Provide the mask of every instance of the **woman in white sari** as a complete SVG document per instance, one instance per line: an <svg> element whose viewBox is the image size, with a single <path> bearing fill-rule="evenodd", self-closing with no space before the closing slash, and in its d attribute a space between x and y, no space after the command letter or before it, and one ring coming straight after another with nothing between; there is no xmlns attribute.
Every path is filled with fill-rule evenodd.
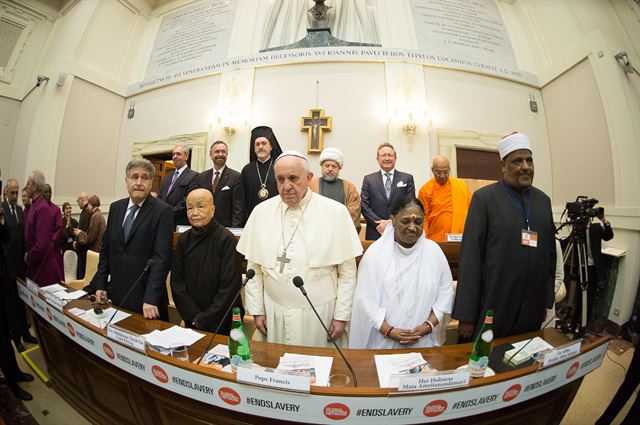
<svg viewBox="0 0 640 425"><path fill-rule="evenodd" d="M392 209L391 223L386 228L382 237L370 246L359 265L357 284L353 302L350 332L349 348L366 349L387 349L417 347L428 347L440 345L436 337L439 325L445 313L450 313L453 300L452 276L446 258L438 245L423 236L424 209L421 203L414 197L410 196L397 202Z"/></svg>

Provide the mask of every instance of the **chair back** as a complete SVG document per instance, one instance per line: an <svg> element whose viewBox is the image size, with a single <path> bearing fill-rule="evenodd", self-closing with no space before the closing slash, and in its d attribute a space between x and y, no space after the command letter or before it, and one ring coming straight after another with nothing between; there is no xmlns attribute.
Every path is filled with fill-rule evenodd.
<svg viewBox="0 0 640 425"><path fill-rule="evenodd" d="M63 255L63 259L64 275L65 281L71 280L75 280L77 277L77 268L78 258L76 252L72 250L66 250Z"/></svg>

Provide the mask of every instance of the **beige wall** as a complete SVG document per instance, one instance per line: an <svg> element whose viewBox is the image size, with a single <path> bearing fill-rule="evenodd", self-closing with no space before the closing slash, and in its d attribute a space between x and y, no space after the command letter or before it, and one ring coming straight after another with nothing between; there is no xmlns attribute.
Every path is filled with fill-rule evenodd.
<svg viewBox="0 0 640 425"><path fill-rule="evenodd" d="M0 168L3 172L1 179L5 182L9 178L14 176L11 173L15 172L11 169L11 157L13 146L14 134L16 130L16 125L19 113L21 103L16 100L0 96Z"/></svg>
<svg viewBox="0 0 640 425"><path fill-rule="evenodd" d="M119 143L119 133L124 105L124 98L76 77L73 81L70 95L61 130L55 181L55 200L58 204L68 201L74 204L78 192L83 191L98 195L105 206L115 196L116 180L121 184L124 179L117 179L114 173L117 163L117 150Z"/></svg>
<svg viewBox="0 0 640 425"><path fill-rule="evenodd" d="M548 118L549 139L553 141L550 145L554 192L552 199L553 205L562 206L565 202L574 200L579 194L597 198L604 207L615 206L614 191L611 190L614 184L610 143L601 99L589 60L584 60L545 87L542 92Z"/></svg>

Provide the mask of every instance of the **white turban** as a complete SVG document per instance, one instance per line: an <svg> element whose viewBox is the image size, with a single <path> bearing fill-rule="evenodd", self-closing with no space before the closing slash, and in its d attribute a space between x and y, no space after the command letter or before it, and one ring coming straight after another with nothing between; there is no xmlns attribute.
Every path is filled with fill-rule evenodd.
<svg viewBox="0 0 640 425"><path fill-rule="evenodd" d="M509 154L517 150L524 149L532 151L531 145L528 137L523 134L518 132L514 132L502 138L498 146L499 154L502 161L508 154Z"/></svg>
<svg viewBox="0 0 640 425"><path fill-rule="evenodd" d="M289 156L292 156L304 159L308 164L308 160L307 157L298 151L292 150L286 150L278 156L274 163L274 164L282 158Z"/></svg>
<svg viewBox="0 0 640 425"><path fill-rule="evenodd" d="M326 147L321 153L319 160L320 165L322 165L324 161L329 160L335 161L341 169L344 164L344 156L342 152L338 149L333 147Z"/></svg>

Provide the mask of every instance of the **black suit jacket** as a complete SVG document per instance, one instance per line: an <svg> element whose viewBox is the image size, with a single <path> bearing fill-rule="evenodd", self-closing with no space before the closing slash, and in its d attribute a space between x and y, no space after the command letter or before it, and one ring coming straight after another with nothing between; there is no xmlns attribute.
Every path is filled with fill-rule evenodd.
<svg viewBox="0 0 640 425"><path fill-rule="evenodd" d="M10 206L7 201L3 201L2 206L4 211L5 223L9 236L9 240L2 244L7 263L7 269L8 275L13 281L17 275L24 278L26 275L26 266L24 262L25 247L24 234L24 218L22 208L18 205L15 206L18 222L14 217L11 212Z"/></svg>
<svg viewBox="0 0 640 425"><path fill-rule="evenodd" d="M187 167L178 177L172 188L171 192L167 193L175 171L165 176L162 180L158 197L173 208L173 226L178 225L189 225L188 219L187 221L185 199L189 192L193 187L195 178L200 174Z"/></svg>
<svg viewBox="0 0 640 425"><path fill-rule="evenodd" d="M597 276L599 281L605 280L606 274L604 268L601 250L602 240L607 241L611 240L614 236L613 231L609 223L604 226L597 222L589 224L589 239L591 252Z"/></svg>
<svg viewBox="0 0 640 425"><path fill-rule="evenodd" d="M111 204L97 271L92 281L92 286L97 290L107 290L115 306L121 305L125 309L141 313L143 302L157 306L163 320L168 320L168 302L166 286L166 278L171 264L172 244L172 209L166 204L148 196L139 211L134 221L128 240L124 242L123 225L129 198L119 200ZM143 276L125 301L125 296L136 280L142 273L149 259L154 259L147 276Z"/></svg>
<svg viewBox="0 0 640 425"><path fill-rule="evenodd" d="M215 206L215 212L214 217L222 226L229 227L239 228L244 226L244 192L240 173L226 166L220 176L216 190L214 192L212 184L214 169L209 169L199 174L195 181L196 188L203 188L209 190L213 194Z"/></svg>
<svg viewBox="0 0 640 425"><path fill-rule="evenodd" d="M412 175L396 170L394 172L391 188L390 198L387 199L382 175L379 170L364 177L361 193L361 204L362 214L367 222L366 233L366 240L376 240L381 236L376 229L377 224L374 221L389 219L391 208L397 200L409 195L415 196L415 183Z"/></svg>

